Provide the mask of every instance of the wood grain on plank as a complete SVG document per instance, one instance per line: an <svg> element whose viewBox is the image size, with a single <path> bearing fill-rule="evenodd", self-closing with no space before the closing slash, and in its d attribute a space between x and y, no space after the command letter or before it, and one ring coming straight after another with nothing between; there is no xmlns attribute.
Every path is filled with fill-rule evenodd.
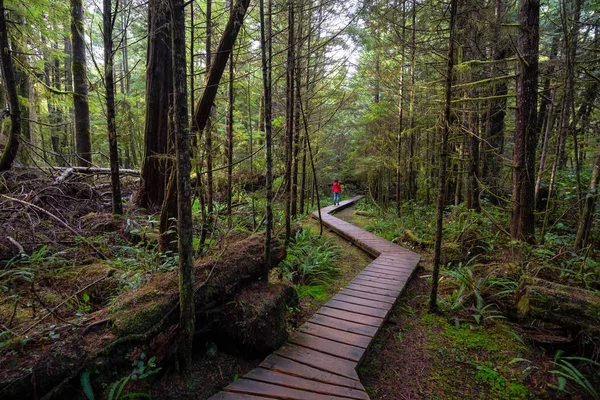
<svg viewBox="0 0 600 400"><path fill-rule="evenodd" d="M325 315L349 321L372 326L379 328L383 322L383 318L381 318L359 314L347 311L335 309L327 307L323 307L317 311L318 314Z"/></svg>
<svg viewBox="0 0 600 400"><path fill-rule="evenodd" d="M374 337L377 332L377 328L372 326L359 323L353 321L349 321L325 315L323 315L316 313L309 321L309 322L343 331L365 336L370 338Z"/></svg>
<svg viewBox="0 0 600 400"><path fill-rule="evenodd" d="M371 300L358 297L350 296L342 293L338 293L337 295L332 298L332 300L336 300L341 301L348 303L360 305L370 307L376 308L387 311L391 309L392 304L375 300Z"/></svg>
<svg viewBox="0 0 600 400"><path fill-rule="evenodd" d="M358 376L355 370L356 364L357 363L337 357L329 355L310 349L290 344L285 344L274 353L281 356L310 366L319 369L338 375L346 377L351 379L358 380Z"/></svg>
<svg viewBox="0 0 600 400"><path fill-rule="evenodd" d="M307 333L298 331L289 336L288 342L300 346L304 347L337 357L349 360L350 361L358 362L362 357L365 351L365 348L355 346L334 341L316 336L311 335Z"/></svg>
<svg viewBox="0 0 600 400"><path fill-rule="evenodd" d="M259 395L267 397L273 397L281 399L305 400L309 399L316 400L332 400L340 397L335 396L325 395L313 392L306 393L308 392L305 390L300 390L268 383L242 378L234 382L225 389L226 391L239 393Z"/></svg>
<svg viewBox="0 0 600 400"><path fill-rule="evenodd" d="M349 289L369 293L371 293L386 296L391 298L393 303L399 295L398 291L389 290L361 285L363 284L352 283L351 281L345 288Z"/></svg>
<svg viewBox="0 0 600 400"><path fill-rule="evenodd" d="M368 306L359 305L343 301L333 299L327 302L325 306L336 309L341 310L352 312L357 314L375 317L381 318L383 319L387 316L388 310L384 310L379 308L375 308Z"/></svg>
<svg viewBox="0 0 600 400"><path fill-rule="evenodd" d="M360 400L370 399L364 390L345 387L319 382L304 378L290 375L262 368L256 368L244 376L244 378L274 384L291 388L317 392L321 394L340 396Z"/></svg>
<svg viewBox="0 0 600 400"><path fill-rule="evenodd" d="M358 389L362 389L362 385L359 381L349 378L330 373L290 359L282 357L276 354L270 354L260 365L261 367L291 375L301 377L318 382L322 382L339 386Z"/></svg>
<svg viewBox="0 0 600 400"><path fill-rule="evenodd" d="M303 324L299 329L302 332L335 341L363 348L367 348L371 341L371 337L366 336L342 330L340 330L326 326L316 324L309 321Z"/></svg>

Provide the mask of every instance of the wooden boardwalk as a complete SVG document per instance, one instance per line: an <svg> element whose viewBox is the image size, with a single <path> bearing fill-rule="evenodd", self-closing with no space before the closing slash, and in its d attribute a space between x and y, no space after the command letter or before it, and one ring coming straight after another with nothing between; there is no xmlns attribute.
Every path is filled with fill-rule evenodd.
<svg viewBox="0 0 600 400"><path fill-rule="evenodd" d="M342 202L337 206L331 206L321 209L323 224L377 258L327 303L307 322L289 337L288 342L269 356L255 369L226 387L224 391L212 396L209 400L224 399L245 399L249 400L272 399L318 400L325 399L370 399L359 380L356 370L376 334L388 316L394 304L418 263L419 255L387 241L330 214L351 205L363 196L359 196ZM312 217L319 218L316 211Z"/></svg>

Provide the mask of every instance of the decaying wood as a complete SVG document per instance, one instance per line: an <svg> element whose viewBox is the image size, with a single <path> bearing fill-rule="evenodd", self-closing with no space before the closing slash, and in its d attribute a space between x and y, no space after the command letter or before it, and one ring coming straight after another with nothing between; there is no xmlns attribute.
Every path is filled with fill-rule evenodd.
<svg viewBox="0 0 600 400"><path fill-rule="evenodd" d="M538 278L524 277L521 281L519 290L517 292L517 306L522 316L537 319L559 325L569 330L584 331L593 334L600 334L600 295L596 292L579 288L568 286Z"/></svg>
<svg viewBox="0 0 600 400"><path fill-rule="evenodd" d="M72 175L76 173L83 174L111 174L111 168L103 168L81 167L54 167L51 169L58 171L62 171L60 175L55 179L54 184L56 185L62 183ZM121 175L140 176L140 171L132 169L120 169L119 172Z"/></svg>

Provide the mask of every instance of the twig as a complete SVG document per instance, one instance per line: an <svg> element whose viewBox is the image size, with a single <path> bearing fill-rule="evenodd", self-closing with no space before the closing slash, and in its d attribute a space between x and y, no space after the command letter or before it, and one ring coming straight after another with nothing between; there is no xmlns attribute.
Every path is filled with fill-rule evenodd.
<svg viewBox="0 0 600 400"><path fill-rule="evenodd" d="M33 279L31 285L31 290L34 296L37 300L48 312L48 313L35 323L23 333L23 335L37 325L46 318L51 315L52 315L59 320L67 324L74 325L72 326L80 327L80 325L76 323L70 322L64 319L55 313L60 306L66 302L66 300L58 306L51 310L49 308L42 300L39 296L35 290L34 281ZM66 299L69 300L70 298Z"/></svg>
<svg viewBox="0 0 600 400"><path fill-rule="evenodd" d="M7 240L17 247L19 251L19 255L20 254L24 253L24 249L22 245L13 238L10 236L6 236Z"/></svg>
<svg viewBox="0 0 600 400"><path fill-rule="evenodd" d="M79 237L87 244L91 247L102 260L106 260L108 258L99 250L86 238L81 235L74 229L69 225L58 217L46 210L36 205L29 202L7 196L1 193L0 196L12 201L17 202L42 212L59 222L59 223L65 227L74 234Z"/></svg>
<svg viewBox="0 0 600 400"><path fill-rule="evenodd" d="M23 332L19 335L24 335L40 323L49 316L51 315L59 308L74 297L86 290L92 286L109 277L113 274L114 270L109 270L106 275L91 283L86 286L70 296L54 308L47 314L41 318L29 327ZM79 326L81 325L73 324ZM42 305L44 304L40 302ZM68 323L70 322L64 321ZM34 293L35 295L35 290Z"/></svg>

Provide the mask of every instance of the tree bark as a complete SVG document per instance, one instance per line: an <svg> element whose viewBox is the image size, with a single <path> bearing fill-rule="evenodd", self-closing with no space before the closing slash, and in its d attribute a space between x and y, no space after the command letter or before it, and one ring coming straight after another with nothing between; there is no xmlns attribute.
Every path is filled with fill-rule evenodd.
<svg viewBox="0 0 600 400"><path fill-rule="evenodd" d="M21 116L15 76L8 39L8 35L5 11L4 0L0 0L0 55L2 75L8 96L8 103L11 122L10 130L8 140L0 161L0 172L5 171L10 169L16 156L19 145L21 130Z"/></svg>
<svg viewBox="0 0 600 400"><path fill-rule="evenodd" d="M161 207L166 195L167 183L173 163L172 156L174 146L169 112L171 101L169 95L173 89L172 57L170 43L169 25L171 20L171 13L167 0L150 0L148 7L148 33L146 79L146 88L144 140L144 156L141 175L142 176L138 201L140 206L153 211Z"/></svg>
<svg viewBox="0 0 600 400"><path fill-rule="evenodd" d="M263 281L268 281L268 273L271 262L272 254L272 245L271 241L272 235L273 216L272 209L272 154L271 109L271 14L271 0L268 0L268 7L267 12L268 18L265 22L265 9L264 0L259 0L261 36L261 52L263 83L264 99L264 120L265 138L266 160L266 213L264 263L263 272L261 277Z"/></svg>
<svg viewBox="0 0 600 400"><path fill-rule="evenodd" d="M581 13L581 6L582 0L569 1L561 0L561 15L565 40L565 66L564 89L563 105L561 121L561 128L559 132L559 155L557 167L559 171L565 168L567 163L566 144L570 128L574 128L570 121L573 116L574 104L575 62L577 47L579 28L579 21ZM573 25L569 28L568 20L573 20ZM574 7L572 10L567 8L567 5Z"/></svg>
<svg viewBox="0 0 600 400"><path fill-rule="evenodd" d="M83 0L70 0L72 49L72 68L74 88L73 102L75 117L75 134L77 165L81 167L88 167L92 165L90 121L86 64L86 53L83 18L84 20L83 5Z"/></svg>
<svg viewBox="0 0 600 400"><path fill-rule="evenodd" d="M589 189L585 199L583 214L578 228L575 245L575 249L576 251L580 250L587 245L587 244L592 227L594 217L596 202L596 198L598 195L598 185L600 182L600 146L599 144L591 177Z"/></svg>
<svg viewBox="0 0 600 400"><path fill-rule="evenodd" d="M536 145L538 135L536 131L537 121L538 58L539 36L539 14L540 4L539 0L519 0L519 31L518 42L519 60L517 68L517 107L515 115L515 130L513 168L513 190L511 228L511 235L513 239L534 242L534 186Z"/></svg>
<svg viewBox="0 0 600 400"><path fill-rule="evenodd" d="M212 105L206 122L206 126L204 131L206 139L205 139L207 178L207 203L208 213L212 215L213 209L213 190L214 186L213 179L213 160L212 137L212 118L214 114L214 105ZM207 0L206 17L206 40L205 44L206 58L206 80L207 80L212 64L212 0ZM203 130L199 129L200 133Z"/></svg>
<svg viewBox="0 0 600 400"><path fill-rule="evenodd" d="M225 152L227 163L227 210L230 227L232 223L232 182L233 160L233 127L234 89L234 61L233 52L231 52L229 56L229 69L228 92L228 104L226 122L226 135ZM230 0L229 7L230 5L230 19L233 15L233 0Z"/></svg>
<svg viewBox="0 0 600 400"><path fill-rule="evenodd" d="M242 24L249 5L250 0L238 0L235 5L231 16L226 26L216 51L216 55L211 64L205 84L205 89L194 113L194 129L200 131L205 128L218 88L219 84L234 44Z"/></svg>
<svg viewBox="0 0 600 400"><path fill-rule="evenodd" d="M502 157L504 150L504 142L506 107L507 101L505 97L508 92L507 84L503 79L493 85L492 96L498 98L490 101L487 113L488 120L486 129L487 137L485 148L485 152L483 156L482 176L487 184L492 195L499 196L501 191L501 184L500 180L502 165ZM491 71L492 77L503 73L504 67L499 62L507 57L508 52L507 49L506 40L501 37L501 27L505 20L506 8L506 0L496 0L495 5L496 18L492 28L493 36L498 40L494 40L492 45L493 59L498 62L494 66Z"/></svg>
<svg viewBox="0 0 600 400"><path fill-rule="evenodd" d="M430 298L429 311L433 313L438 312L437 296L441 258L442 235L443 225L443 218L445 194L446 173L448 161L448 141L450 132L451 116L451 105L453 76L455 37L455 22L457 11L457 0L451 0L450 6L449 29L450 27L446 74L444 115L441 146L440 149L440 165L438 187L436 230L434 252L434 264L432 280L432 288Z"/></svg>
<svg viewBox="0 0 600 400"><path fill-rule="evenodd" d="M291 190L292 168L292 154L294 123L294 98L295 92L294 63L294 7L293 0L288 0L288 36L287 51L286 74L286 114L285 157L285 174L284 179L285 185L284 189L285 207L285 242L288 243L291 235Z"/></svg>
<svg viewBox="0 0 600 400"><path fill-rule="evenodd" d="M112 33L113 35L114 21L112 11L112 0L103 0L103 21L105 74L104 79L106 94L106 110L111 174L112 194L112 211L113 215L119 215L123 214L123 210L119 172L118 147L116 125L115 95L114 72L113 57L114 59Z"/></svg>
<svg viewBox="0 0 600 400"><path fill-rule="evenodd" d="M195 327L194 298L194 266L192 240L193 235L191 201L192 192L190 174L191 167L190 160L190 131L188 121L186 62L185 19L184 0L171 0L172 20L171 26L173 66L174 100L174 131L176 139L178 220L179 282L180 305L178 357L181 369L184 375L189 375L192 371L192 345Z"/></svg>

